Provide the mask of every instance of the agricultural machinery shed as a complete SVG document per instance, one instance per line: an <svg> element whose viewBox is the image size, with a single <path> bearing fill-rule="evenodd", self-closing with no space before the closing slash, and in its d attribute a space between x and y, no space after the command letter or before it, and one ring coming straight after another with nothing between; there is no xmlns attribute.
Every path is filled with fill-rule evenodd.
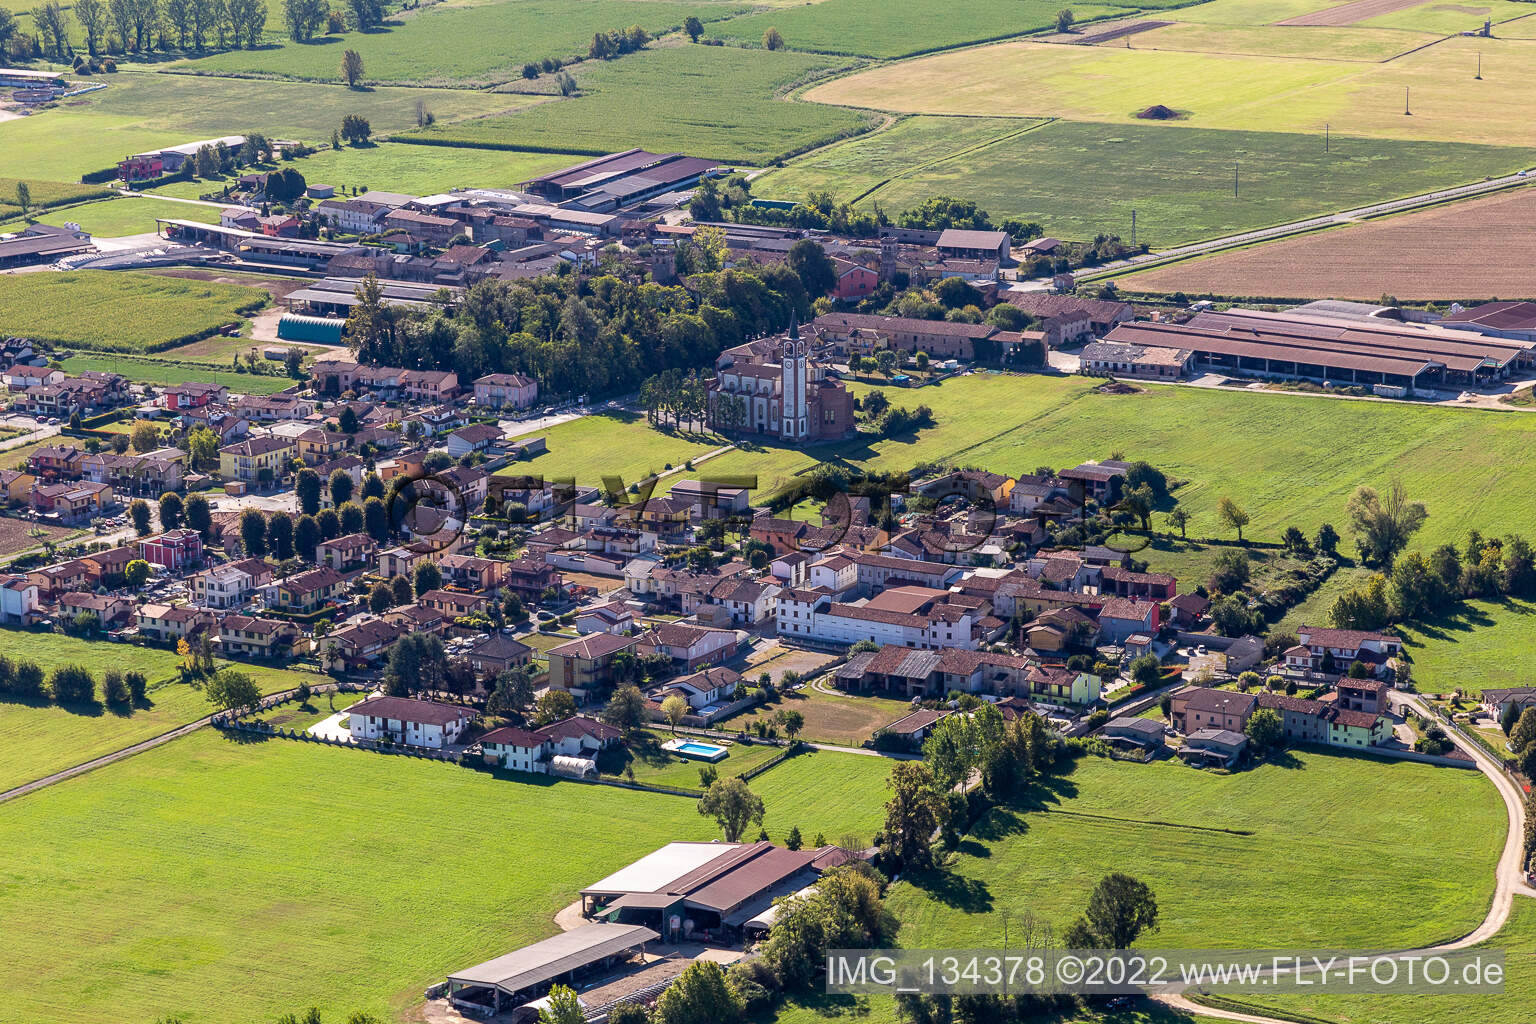
<svg viewBox="0 0 1536 1024"><path fill-rule="evenodd" d="M498 1013L507 1004L517 1005L535 998L556 982L569 984L582 972L626 959L646 943L660 938L658 933L644 926L602 923L587 924L450 975L447 980L449 998L455 1004Z"/></svg>

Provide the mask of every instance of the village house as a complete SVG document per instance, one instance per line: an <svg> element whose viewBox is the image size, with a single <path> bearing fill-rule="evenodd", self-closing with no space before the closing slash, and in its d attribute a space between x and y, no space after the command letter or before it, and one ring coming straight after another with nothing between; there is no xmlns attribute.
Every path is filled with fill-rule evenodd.
<svg viewBox="0 0 1536 1024"><path fill-rule="evenodd" d="M0 584L0 619L7 625L31 626L42 618L39 585L28 576L8 576Z"/></svg>
<svg viewBox="0 0 1536 1024"><path fill-rule="evenodd" d="M375 695L349 708L349 730L353 741L387 741L428 748L441 749L456 743L473 719L474 712L467 708L425 700Z"/></svg>
<svg viewBox="0 0 1536 1024"><path fill-rule="evenodd" d="M1174 728L1181 733L1191 733L1204 729L1227 730L1241 734L1245 729L1248 719L1258 705L1256 696L1233 691L1193 686L1186 686L1172 693L1170 715Z"/></svg>
<svg viewBox="0 0 1536 1024"><path fill-rule="evenodd" d="M634 650L637 642L635 638L617 636L607 633L593 633L550 649L547 653L550 688L566 690L581 699L590 690L607 685L610 681L610 670L614 658L618 653Z"/></svg>
<svg viewBox="0 0 1536 1024"><path fill-rule="evenodd" d="M291 440L271 436L250 438L220 449L220 474L224 479L264 485L275 483L283 478L285 464L294 457L297 449Z"/></svg>
<svg viewBox="0 0 1536 1024"><path fill-rule="evenodd" d="M40 513L50 514L67 523L74 523L96 517L116 502L111 485L84 481L71 482L35 485L31 493L31 507Z"/></svg>
<svg viewBox="0 0 1536 1024"><path fill-rule="evenodd" d="M742 677L738 672L723 666L715 666L662 684L649 691L647 695L652 703L659 706L668 696L677 695L685 698L691 711L700 712L718 705L731 702Z"/></svg>
<svg viewBox="0 0 1536 1024"><path fill-rule="evenodd" d="M478 678L491 681L507 670L529 664L533 655L533 648L503 632L495 632L468 650L464 657Z"/></svg>
<svg viewBox="0 0 1536 1024"><path fill-rule="evenodd" d="M315 565L329 568L339 573L343 573L369 566L378 547L375 542L368 534L356 533L339 536L327 541L320 542L316 547Z"/></svg>
<svg viewBox="0 0 1536 1024"><path fill-rule="evenodd" d="M610 602L581 609L577 614L575 622L576 631L583 635L598 632L603 632L620 636L627 635L640 620L635 612L626 605L619 602Z"/></svg>
<svg viewBox="0 0 1536 1024"><path fill-rule="evenodd" d="M197 572L188 578L192 601L205 607L223 610L228 610L242 607L255 596L260 585L252 574L234 561Z"/></svg>
<svg viewBox="0 0 1536 1024"><path fill-rule="evenodd" d="M318 611L328 603L342 595L346 580L332 568L320 567L272 583L266 589L267 608L292 614L307 615Z"/></svg>
<svg viewBox="0 0 1536 1024"><path fill-rule="evenodd" d="M1400 654L1403 641L1396 635L1372 631L1331 629L1302 625L1296 629L1298 644L1285 652L1283 658L1287 670L1305 673L1346 673L1355 662L1363 662L1373 674L1379 675L1386 669L1388 661Z"/></svg>
<svg viewBox="0 0 1536 1024"><path fill-rule="evenodd" d="M214 628L217 623L216 616L210 611L183 605L174 605L159 603L147 603L139 607L136 614L136 625L141 634L160 642L173 643L200 631Z"/></svg>
<svg viewBox="0 0 1536 1024"><path fill-rule="evenodd" d="M220 620L217 639L221 650L226 657L251 657L268 660L285 659L292 654L294 645L299 639L299 628L291 622L229 613Z"/></svg>
<svg viewBox="0 0 1536 1024"><path fill-rule="evenodd" d="M530 731L511 727L494 730L480 739L481 753L486 762L514 770L537 773L549 773L556 757L591 759L602 751L616 746L623 738L620 730L596 720L579 716L573 716Z"/></svg>
<svg viewBox="0 0 1536 1024"><path fill-rule="evenodd" d="M344 625L314 640L313 645L317 659L323 671L366 671L375 667L386 655L389 648L400 637L411 631L407 628L380 618L370 618Z"/></svg>
<svg viewBox="0 0 1536 1024"><path fill-rule="evenodd" d="M538 390L537 383L530 377L517 373L495 373L476 379L473 383L473 392L476 405L496 409L523 409L532 406L537 400Z"/></svg>
<svg viewBox="0 0 1536 1024"><path fill-rule="evenodd" d="M476 423L451 431L444 440L444 445L448 454L456 459L475 452L486 452L503 441L504 433L500 427L493 423Z"/></svg>
<svg viewBox="0 0 1536 1024"><path fill-rule="evenodd" d="M444 589L436 589L421 594L418 598L418 605L441 612L451 621L463 617L478 615L487 612L492 600L487 596Z"/></svg>
<svg viewBox="0 0 1536 1024"><path fill-rule="evenodd" d="M200 564L203 558L202 534L195 530L180 528L152 537L141 538L138 542L139 557L152 565L158 565L172 572L176 572Z"/></svg>
<svg viewBox="0 0 1536 1024"><path fill-rule="evenodd" d="M133 623L136 609L131 599L124 595L100 594L89 592L68 592L61 595L58 600L60 614L70 618L81 613L95 613L103 629L113 630Z"/></svg>
<svg viewBox="0 0 1536 1024"><path fill-rule="evenodd" d="M695 671L703 666L722 663L735 655L738 645L738 638L735 631L696 626L680 623L666 623L640 633L637 639L637 651L640 655L663 654L669 656L680 671Z"/></svg>

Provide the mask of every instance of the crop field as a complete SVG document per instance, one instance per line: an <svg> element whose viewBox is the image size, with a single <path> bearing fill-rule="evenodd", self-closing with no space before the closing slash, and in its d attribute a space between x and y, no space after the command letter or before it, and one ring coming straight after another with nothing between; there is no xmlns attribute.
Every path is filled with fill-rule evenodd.
<svg viewBox="0 0 1536 1024"><path fill-rule="evenodd" d="M256 86L246 80L125 71L105 79L108 88L63 102L58 108L0 124L0 150L5 153L4 171L11 176L35 176L63 181L116 164L126 154L210 137L251 131L312 142L328 141L343 115L355 111L368 119L376 135L415 126L415 102L422 99L440 122L516 108L533 101L532 97L458 90L378 88L358 92L344 87L268 81Z"/></svg>
<svg viewBox="0 0 1536 1024"><path fill-rule="evenodd" d="M894 762L882 757L814 750L788 759L749 781L750 789L763 800L765 807L764 825L774 842L782 842L792 827L798 827L807 846L821 832L834 845L850 833L867 843L883 825L884 804L890 795L884 784Z"/></svg>
<svg viewBox="0 0 1536 1024"><path fill-rule="evenodd" d="M724 726L732 731L748 726L756 720L771 721L780 710L799 711L804 718L804 726L799 736L808 741L851 746L859 746L873 735L875 731L908 714L912 709L908 703L884 698L834 695L808 687L785 694L776 704L759 706L728 720ZM743 674L755 679L756 670Z"/></svg>
<svg viewBox="0 0 1536 1024"><path fill-rule="evenodd" d="M40 523L14 516L0 516L0 557L9 558L21 552L40 547L45 540L59 541L80 531L69 528ZM10 456L10 451L0 455ZM24 449L31 446L20 446ZM33 531L39 531L35 536Z"/></svg>
<svg viewBox="0 0 1536 1024"><path fill-rule="evenodd" d="M1275 132L1225 131L1140 123L1114 126L1061 120L1025 131L1007 131L1010 120L914 117L887 131L877 131L801 157L755 181L755 194L796 199L818 189L891 212L915 206L934 194L972 197L996 219L1012 217L1035 221L1056 237L1087 239L1103 231L1130 239L1130 211L1137 211L1137 240L1166 245L1256 228L1514 171L1530 161L1524 151L1506 147L1445 144L1333 136L1326 153L1318 137ZM954 156L930 156L923 150L905 167L898 156L911 136L940 150L945 129L955 138ZM1239 173L1238 197L1232 191L1234 167ZM1368 295L1372 299L1393 290L1382 286Z"/></svg>
<svg viewBox="0 0 1536 1024"><path fill-rule="evenodd" d="M1422 692L1448 693L1456 689L1479 694L1483 689L1530 685L1529 655L1532 637L1536 635L1536 605L1517 599L1497 601L1478 600L1466 602L1456 613L1429 622L1398 627L1411 660L1414 685Z"/></svg>
<svg viewBox="0 0 1536 1024"><path fill-rule="evenodd" d="M217 224L221 213L218 208L195 204L160 201L150 198L120 196L114 198L51 212L36 218L39 222L57 225L72 221L94 236L106 238L151 233L157 231L156 218L172 218ZM12 222L7 228L19 227L19 222Z"/></svg>
<svg viewBox="0 0 1536 1024"><path fill-rule="evenodd" d="M428 195L460 187L508 187L582 159L570 155L410 145L384 141L373 146L327 149L283 164L302 173L308 183L325 183L365 191L370 184L414 195ZM224 183L216 181L174 182L155 189L154 193L193 199L218 190Z"/></svg>
<svg viewBox="0 0 1536 1024"><path fill-rule="evenodd" d="M1520 111L1524 88L1536 68L1536 44L1530 40L1453 38L1388 63L1361 65L1356 62L1145 50L1133 48L1064 46L1015 41L975 50L941 54L897 65L886 65L817 86L805 94L810 101L911 113L964 113L982 110L998 115L1050 116L1122 124L1136 122L1136 113L1159 103L1181 113L1180 124L1212 128L1316 133L1327 122L1337 132L1354 136L1525 146L1536 142L1536 125ZM1472 80L1480 52L1483 79ZM1411 116L1405 116L1405 97L1411 88Z"/></svg>
<svg viewBox="0 0 1536 1024"><path fill-rule="evenodd" d="M41 180L0 177L0 218L18 215L21 210L17 202L17 189L19 184L25 183L29 191L33 210L107 196L111 194L110 189L96 185Z"/></svg>
<svg viewBox="0 0 1536 1024"><path fill-rule="evenodd" d="M824 0L800 7L748 14L707 29L709 35L756 46L769 27L779 29L789 49L833 54L893 58L1038 31L1054 26L1060 6L1047 0L965 0L941 5L915 0ZM1128 13L1119 7L1099 4L1073 5L1072 9L1079 23Z"/></svg>
<svg viewBox="0 0 1536 1024"><path fill-rule="evenodd" d="M1139 50L1176 51L1349 61L1382 61L1435 41L1440 36L1430 33L1391 29L1334 29L1280 25L1238 26L1191 22L1181 22L1137 34L1130 39L1130 47ZM1125 48L1125 40L1113 40L1098 45Z"/></svg>
<svg viewBox="0 0 1536 1024"><path fill-rule="evenodd" d="M639 146L661 151L681 151L746 164L764 164L779 155L829 141L862 128L866 115L821 105L783 102L778 95L800 83L841 66L835 59L796 53L709 46L680 45L656 47L610 62L587 62L572 69L582 89L578 96L538 105L517 113L416 130L407 135L448 144L511 148L527 147L563 150L610 151Z"/></svg>
<svg viewBox="0 0 1536 1024"><path fill-rule="evenodd" d="M1049 781L1039 809L995 810L974 832L975 839L946 876L915 879L894 889L891 908L902 922L900 945L956 948L993 946L1001 941L1001 911L1030 911L1062 930L1079 913L1093 885L1109 870L1128 870L1153 888L1160 908L1160 930L1140 940L1163 948L1312 947L1400 948L1449 939L1470 931L1489 908L1495 863L1507 829L1503 805L1491 785L1478 773L1425 765L1293 750L1279 763L1222 776L1167 760L1141 765L1084 757L1068 775Z"/></svg>
<svg viewBox="0 0 1536 1024"><path fill-rule="evenodd" d="M363 58L367 80L464 87L519 80L523 63L549 57L564 59L585 55L594 33L638 24L654 36L681 27L686 17L696 16L705 21L723 19L748 8L722 3L676 3L665 0L505 0L493 3L432 5L393 20L380 30L322 37L304 45L288 41L276 48L231 51L174 66L209 73L263 74L316 81L339 82L342 50L353 49Z"/></svg>
<svg viewBox="0 0 1536 1024"><path fill-rule="evenodd" d="M101 351L145 352L169 347L178 340L208 333L267 303L269 295L260 289L127 272L79 271L66 273L7 275L0 278L0 331Z"/></svg>
<svg viewBox="0 0 1536 1024"><path fill-rule="evenodd" d="M1297 237L1174 264L1121 278L1117 283L1129 291L1207 293L1219 295L1376 300L1385 293L1403 300L1437 300L1497 296L1508 299L1536 296L1536 287L1526 269L1536 258L1536 190L1523 188L1499 194ZM1384 251L1394 254L1389 262L1379 258Z"/></svg>
<svg viewBox="0 0 1536 1024"><path fill-rule="evenodd" d="M76 355L62 361L64 371L74 374L89 370L120 373L132 381L164 386L192 381L224 384L237 394L268 395L285 389L295 383L291 377L257 375L233 372L227 363L218 366L176 361L180 350L170 350L162 360L141 359L122 355Z"/></svg>

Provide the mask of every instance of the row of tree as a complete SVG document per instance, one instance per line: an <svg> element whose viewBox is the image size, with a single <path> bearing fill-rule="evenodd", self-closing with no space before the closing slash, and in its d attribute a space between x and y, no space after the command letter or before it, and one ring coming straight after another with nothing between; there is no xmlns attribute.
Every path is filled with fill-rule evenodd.
<svg viewBox="0 0 1536 1024"><path fill-rule="evenodd" d="M1398 556L1387 571L1373 574L1365 585L1338 595L1328 614L1336 628L1379 629L1392 622L1434 617L1450 611L1467 598L1536 597L1536 557L1529 542L1516 533L1503 538L1486 538L1473 530L1461 547L1443 543L1426 554L1416 551Z"/></svg>
<svg viewBox="0 0 1536 1024"><path fill-rule="evenodd" d="M60 705L71 706L91 705L98 702L96 676L83 665L60 665L48 673L36 663L23 659L14 661L0 654L0 693L26 700L52 699ZM147 691L147 678L140 672L112 668L105 671L101 681L101 701L114 707L127 708L144 699Z"/></svg>
<svg viewBox="0 0 1536 1024"><path fill-rule="evenodd" d="M72 19L78 26L87 52L93 57L103 52L132 52L241 48L255 48L265 28L267 9L264 0L77 0L67 9L56 0L47 0L30 11L36 30L38 48L60 62L74 54ZM0 10L0 43L13 58L28 59L32 53L18 54L15 42L23 38L9 12Z"/></svg>

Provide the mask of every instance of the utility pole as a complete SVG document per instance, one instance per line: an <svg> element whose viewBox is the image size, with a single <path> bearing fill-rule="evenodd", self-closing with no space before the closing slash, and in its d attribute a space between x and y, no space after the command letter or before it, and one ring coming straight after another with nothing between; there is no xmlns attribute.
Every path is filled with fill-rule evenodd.
<svg viewBox="0 0 1536 1024"><path fill-rule="evenodd" d="M1477 72L1475 76L1476 80L1482 80L1481 71L1481 52L1479 51L1477 55Z"/></svg>
<svg viewBox="0 0 1536 1024"><path fill-rule="evenodd" d="M1405 85L1405 116L1411 116L1411 110L1409 100L1411 92L1411 87Z"/></svg>
<svg viewBox="0 0 1536 1024"><path fill-rule="evenodd" d="M1239 166L1238 162L1234 162L1234 198L1237 198L1239 193L1239 179L1238 175L1239 171Z"/></svg>
<svg viewBox="0 0 1536 1024"><path fill-rule="evenodd" d="M1331 126L1329 123L1325 123L1325 154L1329 152L1330 146L1330 138Z"/></svg>
<svg viewBox="0 0 1536 1024"><path fill-rule="evenodd" d="M1132 207L1131 214L1131 242L1133 249L1136 245L1136 210Z"/></svg>

